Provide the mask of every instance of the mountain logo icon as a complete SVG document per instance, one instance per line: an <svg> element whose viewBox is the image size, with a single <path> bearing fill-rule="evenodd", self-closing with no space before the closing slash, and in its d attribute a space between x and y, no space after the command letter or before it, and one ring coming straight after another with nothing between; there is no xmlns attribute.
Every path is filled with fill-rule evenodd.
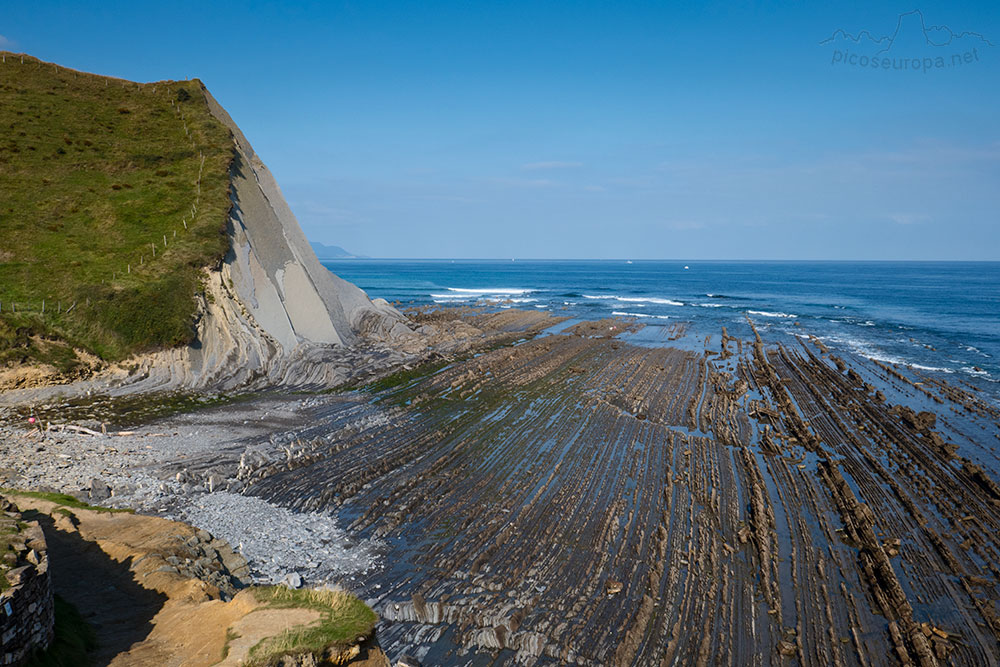
<svg viewBox="0 0 1000 667"><path fill-rule="evenodd" d="M881 47L874 55L880 55L889 51L908 30L918 29L923 38L925 45L936 47L947 47L960 40L971 39L978 41L982 46L994 46L992 42L980 33L971 31L954 32L948 25L927 25L925 18L920 10L913 10L898 15L894 32L877 37L866 29L854 34L842 29L837 29L827 38L819 42L822 46L840 40L849 41L859 45L868 44Z"/></svg>
<svg viewBox="0 0 1000 667"><path fill-rule="evenodd" d="M921 11L917 9L898 14L893 31L881 34L868 30L853 32L840 28L818 43L834 47L831 65L840 64L861 67L869 69L924 71L948 68L975 63L981 61L981 52L986 48L994 46L993 42L981 33L968 30L956 31L947 25L929 24Z"/></svg>

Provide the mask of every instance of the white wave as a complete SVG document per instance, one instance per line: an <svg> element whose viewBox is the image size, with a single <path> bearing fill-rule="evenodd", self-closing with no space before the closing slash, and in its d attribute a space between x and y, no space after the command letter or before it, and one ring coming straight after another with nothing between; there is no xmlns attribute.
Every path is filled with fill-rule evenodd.
<svg viewBox="0 0 1000 667"><path fill-rule="evenodd" d="M748 310L748 314L757 315L762 317L779 318L797 318L798 316L794 314L790 314L781 312L759 311L753 310Z"/></svg>
<svg viewBox="0 0 1000 667"><path fill-rule="evenodd" d="M856 323L859 325L857 326L870 327L875 326L874 322L870 320L863 322Z"/></svg>
<svg viewBox="0 0 1000 667"><path fill-rule="evenodd" d="M497 293L479 293L465 292L454 294L441 294L433 293L429 296L437 303L481 300L496 303L504 302L521 303L526 303L535 302L539 299L528 297L521 297L516 295L528 293L532 290L527 290L522 292L511 292L509 297L507 292Z"/></svg>
<svg viewBox="0 0 1000 667"><path fill-rule="evenodd" d="M817 339L829 343L844 345L852 352L869 359L891 364L905 364L904 360L898 357L891 356L871 347L868 343L851 337L833 336L821 336Z"/></svg>
<svg viewBox="0 0 1000 667"><path fill-rule="evenodd" d="M723 307L724 304L708 303L698 303L700 304L696 304L701 307L714 308Z"/></svg>
<svg viewBox="0 0 1000 667"><path fill-rule="evenodd" d="M901 358L879 352L865 352L860 349L855 349L854 352L871 360L878 361L894 365L906 365L906 362Z"/></svg>
<svg viewBox="0 0 1000 667"><path fill-rule="evenodd" d="M482 300L486 302L495 303L530 303L537 302L538 299L529 297L525 298L515 297L511 298L501 297L495 297L493 298L483 298Z"/></svg>
<svg viewBox="0 0 1000 667"><path fill-rule="evenodd" d="M665 319L669 319L671 317L664 315L653 315L646 313L636 313L617 311L612 311L612 315L628 317L647 318Z"/></svg>
<svg viewBox="0 0 1000 667"><path fill-rule="evenodd" d="M834 336L818 336L819 340L836 344L846 345L853 353L871 360L889 364L907 366L913 369L951 374L956 371L947 368L923 365L908 361L900 357L887 354L878 349L873 347L867 342L848 337Z"/></svg>
<svg viewBox="0 0 1000 667"><path fill-rule="evenodd" d="M684 306L683 302L667 299L655 297L629 297L614 295L590 295L584 294L583 297L587 299L606 300L613 300L621 302L641 304L651 303L655 304L675 306Z"/></svg>
<svg viewBox="0 0 1000 667"><path fill-rule="evenodd" d="M450 288L445 288L450 292L472 295L503 294L516 295L525 294L534 291L533 289L519 288Z"/></svg>
<svg viewBox="0 0 1000 667"><path fill-rule="evenodd" d="M917 364L911 363L906 364L911 367L916 369L929 371L940 372L951 374L955 372L953 369L951 369L940 367L928 366Z"/></svg>
<svg viewBox="0 0 1000 667"><path fill-rule="evenodd" d="M990 373L982 369L976 367L970 366L964 366L960 369L964 372L971 375L979 377L991 377Z"/></svg>

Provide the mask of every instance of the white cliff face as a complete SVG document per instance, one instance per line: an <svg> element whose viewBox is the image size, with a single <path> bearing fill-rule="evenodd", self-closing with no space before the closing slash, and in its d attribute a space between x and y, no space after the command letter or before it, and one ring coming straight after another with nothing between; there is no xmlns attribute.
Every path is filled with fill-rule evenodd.
<svg viewBox="0 0 1000 667"><path fill-rule="evenodd" d="M210 110L233 134L237 154L231 169L233 208L230 221L231 249L225 260L232 277L235 295L261 327L287 350L292 350L300 341L349 345L356 342L358 335L371 333L388 334L396 327L396 335L404 334L405 318L383 302L372 302L360 288L337 277L321 265L284 198L273 176L228 114L209 93L205 91Z"/></svg>
<svg viewBox="0 0 1000 667"><path fill-rule="evenodd" d="M236 154L230 170L233 205L227 227L231 246L220 269L207 272L206 298L199 308L198 336L191 346L146 356L126 384L128 391L141 390L210 387L224 389L259 386L329 385L345 380L356 358L348 348L364 340L412 347L417 337L406 325L406 318L380 298L373 302L362 289L334 275L319 262L271 174L226 111L205 91L212 114L232 131Z"/></svg>
<svg viewBox="0 0 1000 667"><path fill-rule="evenodd" d="M233 205L227 225L231 246L221 266L205 272L206 295L199 302L196 340L189 346L142 355L85 380L68 385L11 391L0 397L0 404L57 396L73 396L93 391L112 394L185 389L233 390L275 386L328 386L345 381L356 367L372 360L365 350L355 349L360 342L381 344L383 361L423 348L420 337L408 327L406 318L380 298L372 301L364 291L332 274L319 262L271 174L225 111L206 90L205 97L214 116L232 131L236 153L230 172Z"/></svg>

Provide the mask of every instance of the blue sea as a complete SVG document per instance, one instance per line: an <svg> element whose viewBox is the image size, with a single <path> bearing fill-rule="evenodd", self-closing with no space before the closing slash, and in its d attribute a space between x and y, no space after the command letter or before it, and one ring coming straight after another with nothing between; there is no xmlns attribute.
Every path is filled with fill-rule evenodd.
<svg viewBox="0 0 1000 667"><path fill-rule="evenodd" d="M686 340L695 342L726 328L731 335L751 337L747 315L769 341L781 342L812 334L833 349L888 363L905 364L922 371L947 375L949 380L962 379L998 394L1000 378L1000 262L791 262L666 261L420 260L324 260L328 269L365 289L370 295L406 305L459 305L542 309L575 318L593 319L615 315L635 318L648 326L634 339L637 343L668 344L667 330L676 332L679 323L687 330Z"/></svg>

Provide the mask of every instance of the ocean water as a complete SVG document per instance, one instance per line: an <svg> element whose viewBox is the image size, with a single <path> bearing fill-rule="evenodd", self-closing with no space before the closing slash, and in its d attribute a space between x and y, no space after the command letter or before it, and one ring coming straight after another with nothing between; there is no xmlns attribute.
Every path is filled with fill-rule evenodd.
<svg viewBox="0 0 1000 667"><path fill-rule="evenodd" d="M950 381L962 379L1000 396L1000 263L920 262L739 262L705 261L380 260L325 260L328 269L365 289L372 296L406 304L476 305L498 308L537 308L577 318L594 319L614 315L631 316L647 325L635 342L668 344L667 330L675 334L679 323L686 329L688 344L727 328L730 335L752 336L746 318L750 317L766 339L777 341L813 334L832 349L890 363L906 364L922 371L947 375Z"/></svg>

